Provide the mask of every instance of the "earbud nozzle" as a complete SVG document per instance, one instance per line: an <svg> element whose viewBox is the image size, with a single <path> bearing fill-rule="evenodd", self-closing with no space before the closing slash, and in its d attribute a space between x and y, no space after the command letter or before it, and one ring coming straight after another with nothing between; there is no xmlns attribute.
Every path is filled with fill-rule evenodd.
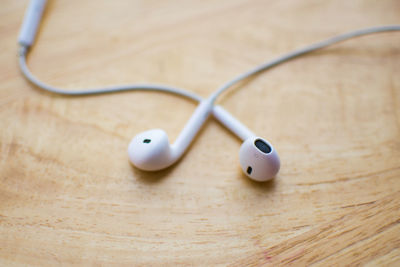
<svg viewBox="0 0 400 267"><path fill-rule="evenodd" d="M247 176L253 180L263 182L270 180L274 178L278 172L280 168L280 160L278 155L276 151L270 143L264 139L257 137L251 137L246 140L242 145L239 152L239 158L241 167L243 171Z"/></svg>

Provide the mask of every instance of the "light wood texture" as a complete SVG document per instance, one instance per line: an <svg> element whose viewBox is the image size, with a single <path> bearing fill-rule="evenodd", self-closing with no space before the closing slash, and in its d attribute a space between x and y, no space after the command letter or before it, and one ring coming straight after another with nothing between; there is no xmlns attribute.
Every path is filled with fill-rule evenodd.
<svg viewBox="0 0 400 267"><path fill-rule="evenodd" d="M0 266L21 265L47 266L66 265L205 265L301 265L336 266L366 264L399 266L400 260L400 33L385 33L355 39L296 60L264 73L223 95L219 102L257 134L270 140L281 154L282 168L276 180L263 184L249 181L240 171L238 161L239 140L210 118L184 158L173 167L155 174L138 171L129 164L126 151L131 137L144 130L162 127L173 141L195 108L195 103L168 94L137 92L78 98L58 96L42 92L25 81L17 68L17 35L28 1L2 0L0 16ZM268 59L319 40L354 29L400 22L400 4L399 0L377 1L299 1L295 0L269 1L228 0L216 1L79 1L53 0L47 7L37 42L28 60L31 69L40 79L54 85L71 89L137 82L151 82L181 87L205 97L230 78Z"/></svg>

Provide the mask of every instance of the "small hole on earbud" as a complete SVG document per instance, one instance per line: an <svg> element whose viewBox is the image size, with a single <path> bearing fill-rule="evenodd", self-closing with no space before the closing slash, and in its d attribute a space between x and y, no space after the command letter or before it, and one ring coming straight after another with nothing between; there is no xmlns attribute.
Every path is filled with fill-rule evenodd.
<svg viewBox="0 0 400 267"><path fill-rule="evenodd" d="M247 171L248 174L250 175L252 172L252 167L250 166L248 166Z"/></svg>
<svg viewBox="0 0 400 267"><path fill-rule="evenodd" d="M151 142L151 139L145 139L144 138L143 143L145 143L147 144Z"/></svg>

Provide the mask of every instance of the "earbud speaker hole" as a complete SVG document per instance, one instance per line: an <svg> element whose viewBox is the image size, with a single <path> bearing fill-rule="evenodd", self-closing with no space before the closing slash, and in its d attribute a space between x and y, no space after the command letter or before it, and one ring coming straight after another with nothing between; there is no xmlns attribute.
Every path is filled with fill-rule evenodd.
<svg viewBox="0 0 400 267"><path fill-rule="evenodd" d="M147 144L151 142L151 139L145 139L144 138L143 143L145 143Z"/></svg>
<svg viewBox="0 0 400 267"><path fill-rule="evenodd" d="M265 142L263 140L257 139L254 144L255 144L256 147L261 151L267 154L271 152L272 150L270 146Z"/></svg>
<svg viewBox="0 0 400 267"><path fill-rule="evenodd" d="M252 172L252 167L250 166L248 166L247 171L246 171L248 175L249 173L249 176Z"/></svg>

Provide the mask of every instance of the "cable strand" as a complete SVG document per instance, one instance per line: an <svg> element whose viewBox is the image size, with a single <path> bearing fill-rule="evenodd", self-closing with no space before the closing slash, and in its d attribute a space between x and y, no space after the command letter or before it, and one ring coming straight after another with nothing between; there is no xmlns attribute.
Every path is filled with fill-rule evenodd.
<svg viewBox="0 0 400 267"><path fill-rule="evenodd" d="M21 71L27 80L39 88L52 93L71 96L82 96L91 95L112 93L128 91L154 91L165 92L181 96L198 102L203 99L196 94L189 91L182 89L168 86L153 84L133 84L114 86L99 88L87 88L76 90L71 91L67 89L58 88L47 84L41 81L32 74L27 65L26 61L26 57L28 48L22 45L19 54L19 64Z"/></svg>
<svg viewBox="0 0 400 267"><path fill-rule="evenodd" d="M72 91L65 89L55 87L47 84L41 81L32 74L27 66L26 59L29 50L28 46L21 45L19 53L19 64L21 71L27 80L39 88L57 94L73 96L79 96L100 94L113 93L127 91L136 91L140 90L145 91L153 91L166 92L188 98L195 101L199 102L203 99L194 93L183 89L168 86L153 84L134 84L97 88L86 88ZM247 78L254 75L300 56L332 45L355 37L376 33L392 31L400 31L400 25L388 25L386 26L380 26L362 29L342 34L288 53L266 62L252 69L237 76L233 79L225 83L214 92L210 97L213 104L221 94L234 85Z"/></svg>
<svg viewBox="0 0 400 267"><path fill-rule="evenodd" d="M380 26L362 29L346 33L330 38L326 40L309 45L305 47L283 55L262 64L246 72L239 75L233 79L225 83L219 88L210 96L214 103L221 94L229 88L241 81L249 77L271 68L295 58L300 56L332 45L355 37L376 33L391 31L400 31L400 25L389 25L385 26Z"/></svg>

